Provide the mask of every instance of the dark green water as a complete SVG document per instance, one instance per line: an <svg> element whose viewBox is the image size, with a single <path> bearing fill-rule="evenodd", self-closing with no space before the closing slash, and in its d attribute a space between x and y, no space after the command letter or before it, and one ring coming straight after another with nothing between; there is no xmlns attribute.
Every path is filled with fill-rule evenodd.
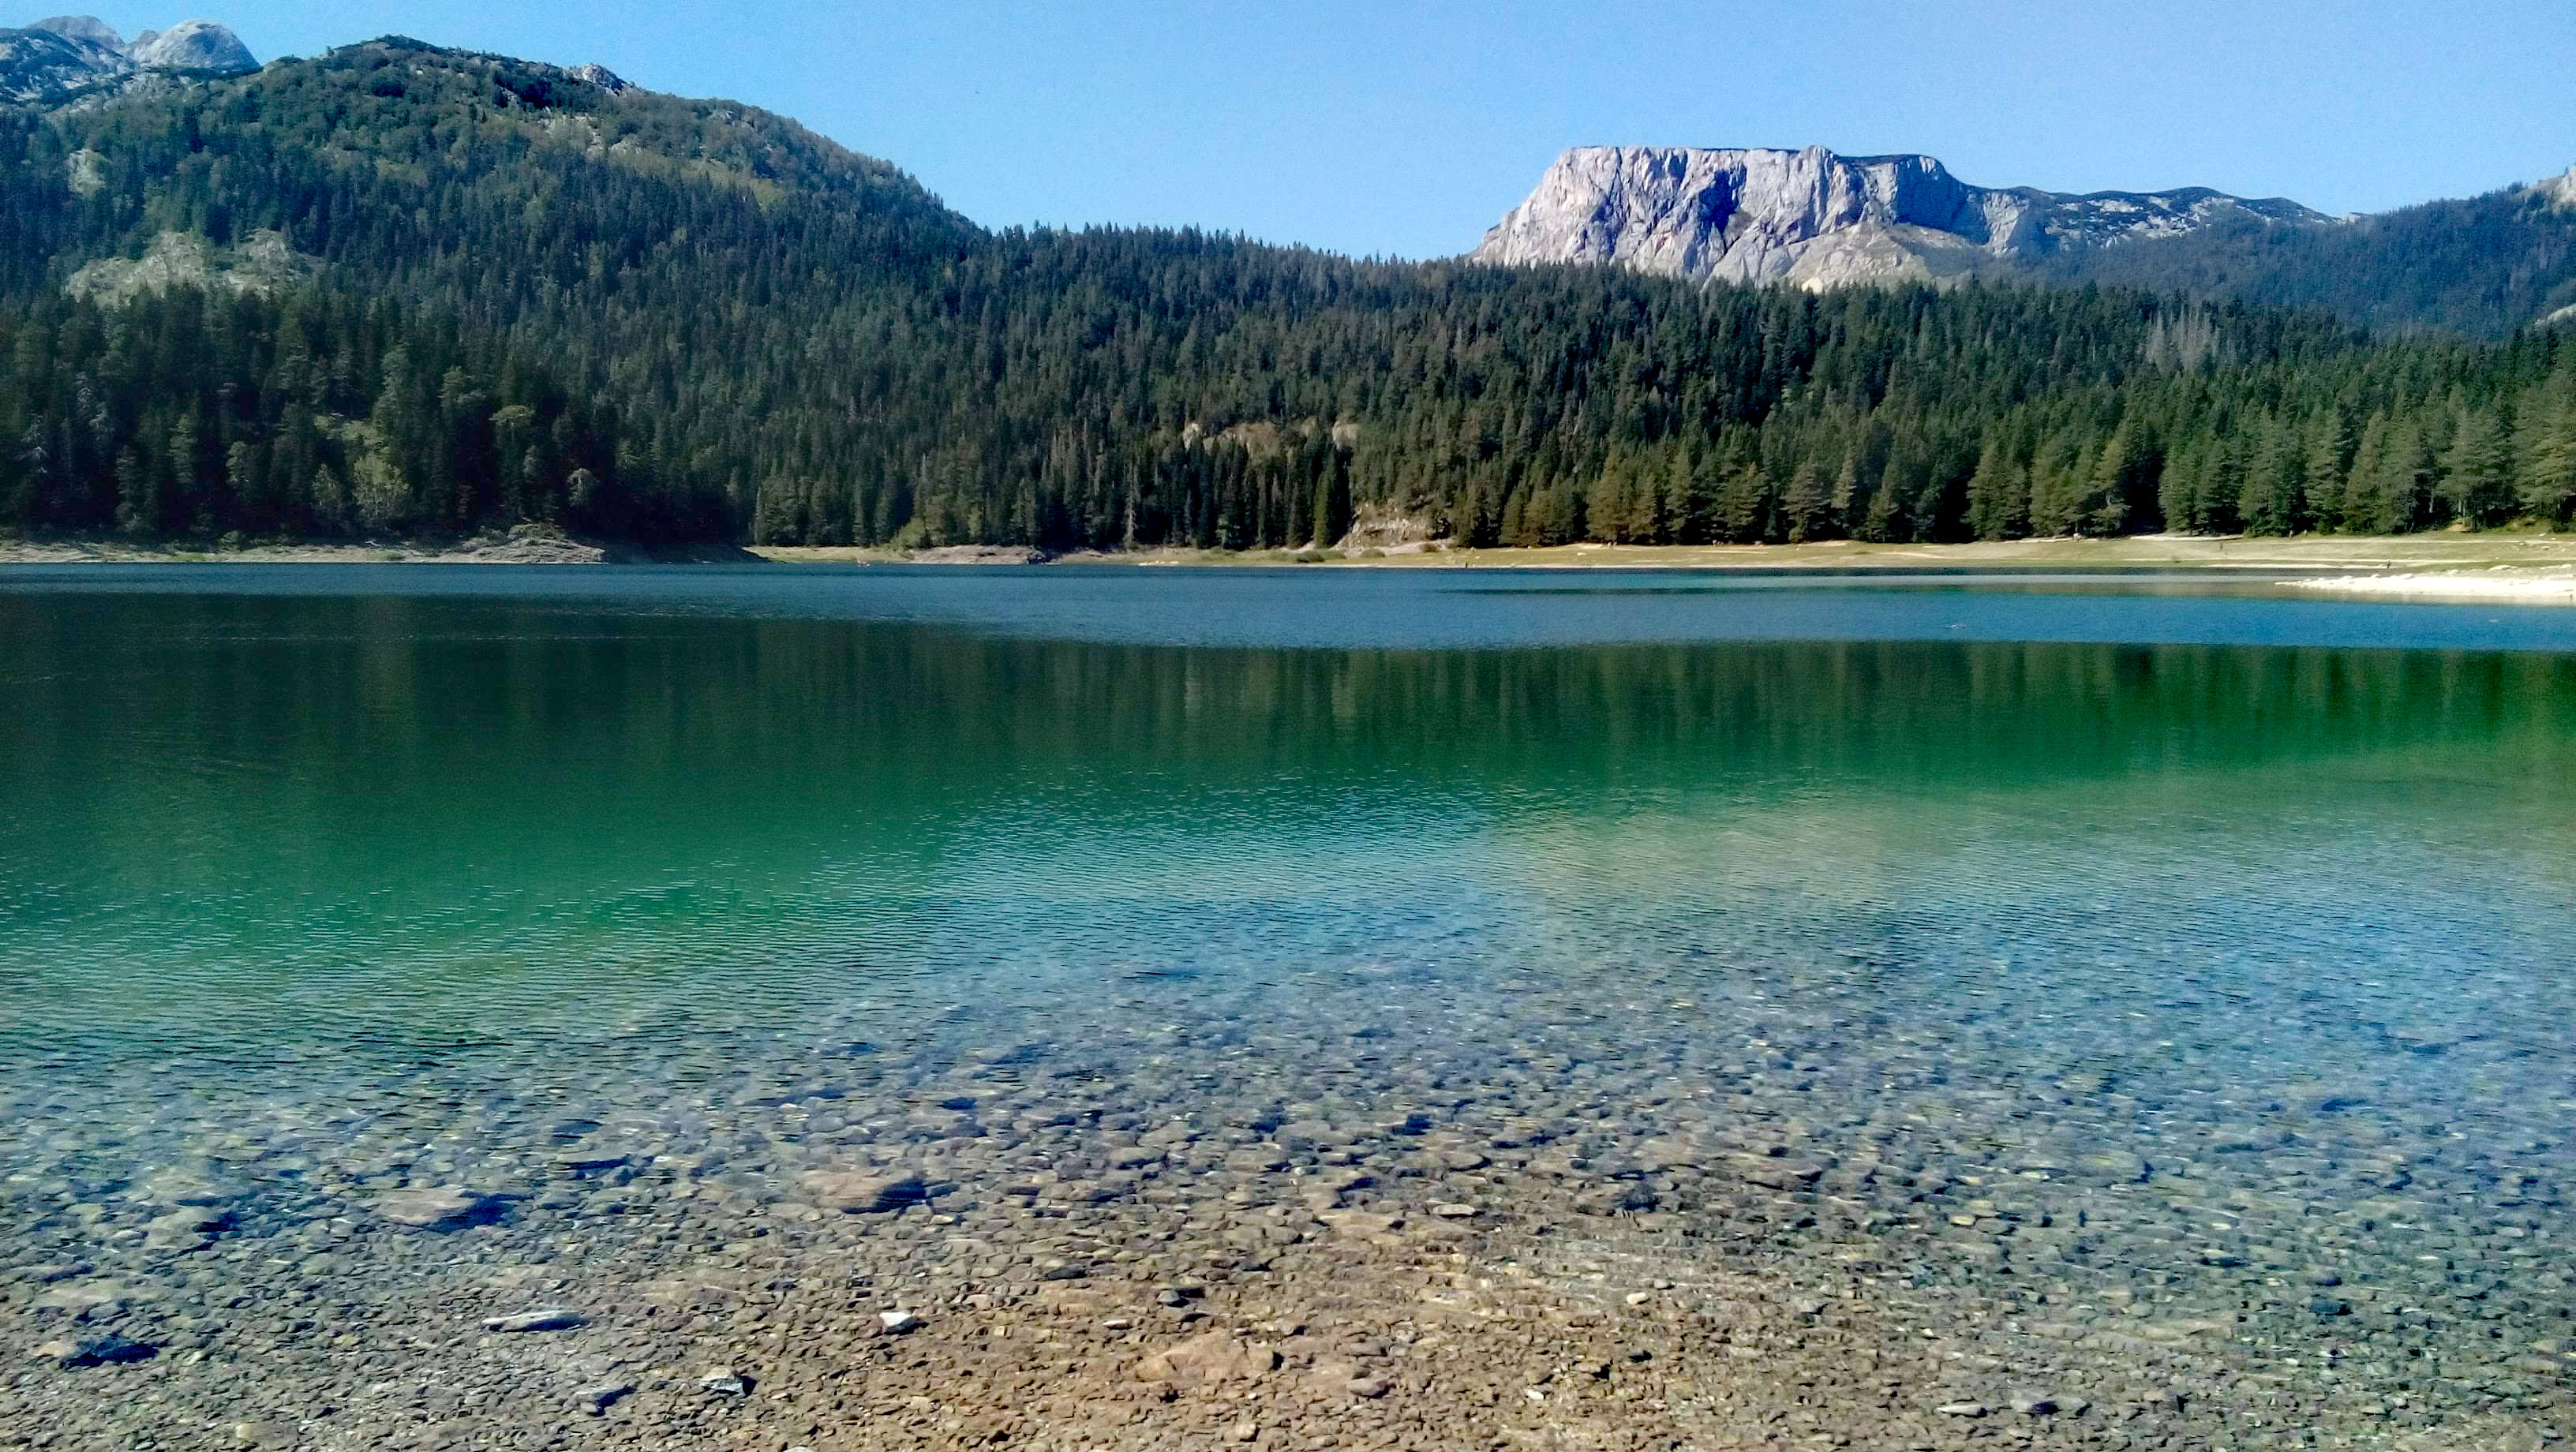
<svg viewBox="0 0 2576 1452"><path fill-rule="evenodd" d="M1977 937L1979 953L2075 953L2115 923L2158 953L2273 954L2433 973L2541 971L2571 927L2576 671L2564 615L2250 600L1874 590L1675 590L1668 581L1318 577L631 574L616 580L313 572L89 574L11 582L0 603L0 958L13 1053L250 1052L287 1034L435 1041L794 1016L836 996L1038 995L1139 973L1268 973L1352 953L1558 953L1571 974L1590 958L1706 950L1708 937L1868 942L1916 932ZM2464 634L2525 649L2410 651L2302 643Z"/></svg>
<svg viewBox="0 0 2576 1452"><path fill-rule="evenodd" d="M792 1021L824 1002L1044 995L1142 974L1264 975L1353 954L1556 954L1552 969L1776 939L1829 946L1932 934L1941 958L2079 954L2109 931L2134 936L2142 959L2296 953L2300 964L2493 978L2542 972L2570 927L2576 668L2563 615L2227 598L1587 583L1410 576L624 574L617 578L323 570L40 575L0 587L0 954L13 1057L200 1049L229 1056L315 1035L402 1044ZM2407 650L2410 637L2522 648Z"/></svg>
<svg viewBox="0 0 2576 1452"><path fill-rule="evenodd" d="M544 1184L554 1135L616 1131L638 1165L729 1166L726 1192L751 1205L865 1133L1008 1139L1005 1120L937 1127L1000 1095L1043 1124L1049 1083L1084 1083L1101 1125L1404 1115L1527 1146L1525 1123L1583 1123L1588 1170L1667 1207L1724 1202L1647 1150L1693 1134L1991 1184L2088 1207L2053 1294L2148 1274L2162 1304L2248 1307L2319 1260L2416 1296L2471 1277L2534 1327L2559 1324L2571 1296L2554 1260L2575 1133L2576 612L2321 602L2132 582L2063 587L1349 572L235 569L11 572L0 583L0 1102L12 1121L11 1224L177 1164L235 1186L246 1236L265 1194L327 1218L401 1183ZM1861 1177L1840 1202L1910 1217L1923 1191ZM2281 1346L2318 1332L2304 1293L2280 1292ZM2430 1377L2420 1335L2384 1377Z"/></svg>

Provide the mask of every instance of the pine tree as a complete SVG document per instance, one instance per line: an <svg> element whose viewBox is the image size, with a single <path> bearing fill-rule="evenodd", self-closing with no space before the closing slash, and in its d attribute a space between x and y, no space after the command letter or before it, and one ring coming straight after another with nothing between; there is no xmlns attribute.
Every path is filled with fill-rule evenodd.
<svg viewBox="0 0 2576 1452"><path fill-rule="evenodd" d="M2455 422L2450 446L2443 454L2436 496L2450 518L2472 524L2496 523L2510 512L2512 503L2508 426L2498 410L2461 404L2455 405Z"/></svg>
<svg viewBox="0 0 2576 1452"><path fill-rule="evenodd" d="M2159 480L2158 505L2167 530L2195 534L2205 532L2205 514L2201 487L2206 467L2206 441L2193 440L2186 443L2169 458Z"/></svg>
<svg viewBox="0 0 2576 1452"><path fill-rule="evenodd" d="M2339 406L2319 411L2307 430L2307 448L2303 476L2306 499L2317 527L2326 530L2343 529L2343 503L2347 495L2347 481L2358 447L2351 415Z"/></svg>
<svg viewBox="0 0 2576 1452"><path fill-rule="evenodd" d="M2305 526L2304 483L2305 454L2295 425L2282 417L2266 417L2257 448L2248 466L2240 491L2238 509L2246 533L2258 535L2286 535L2299 532Z"/></svg>
<svg viewBox="0 0 2576 1452"><path fill-rule="evenodd" d="M1998 540L2012 537L2018 532L2013 525L2024 487L2004 457L2002 439L1990 434L1984 443L1967 488L1968 529L1979 540Z"/></svg>
<svg viewBox="0 0 2576 1452"><path fill-rule="evenodd" d="M1725 476L1718 486L1715 502L1714 536L1729 543L1750 544L1762 542L1774 533L1772 501L1768 479L1759 466L1750 462L1739 462ZM1779 531L1785 533L1788 526L1780 524Z"/></svg>
<svg viewBox="0 0 2576 1452"><path fill-rule="evenodd" d="M1722 537L1723 529L1718 515L1721 490L1720 463L1715 450L1697 451L1685 448L1674 450L1667 487L1673 502L1669 527L1673 543L1706 544Z"/></svg>
<svg viewBox="0 0 2576 1452"><path fill-rule="evenodd" d="M2130 510L2130 491L2139 468L2132 421L2125 416L2106 439L2091 465L2088 486L2079 502L2077 531L2104 535L2120 533L2126 526Z"/></svg>
<svg viewBox="0 0 2576 1452"><path fill-rule="evenodd" d="M118 529L129 535L146 536L158 533L162 530L160 490L156 470L146 463L134 448L128 447L118 453L115 460L116 504L115 516Z"/></svg>
<svg viewBox="0 0 2576 1452"><path fill-rule="evenodd" d="M2519 417L2520 464L2516 482L2516 496L2525 515L2563 525L2576 513L2576 345L2563 349L2561 363L2548 379L2532 390Z"/></svg>
<svg viewBox="0 0 2576 1452"><path fill-rule="evenodd" d="M1858 537L1871 542L1894 542L1899 536L1901 516L1898 506L1902 485L1897 457L1892 450L1877 486L1870 494L1869 501Z"/></svg>
<svg viewBox="0 0 2576 1452"><path fill-rule="evenodd" d="M2032 533L2049 538L2071 536L2080 532L2085 514L2083 496L2091 463L2081 445L2071 437L2060 435L2046 441L2030 463L2029 518Z"/></svg>
<svg viewBox="0 0 2576 1452"><path fill-rule="evenodd" d="M1790 544L1834 537L1838 532L1834 527L1831 500L1834 484L1818 465L1808 464L1799 471L1784 498L1782 508L1786 523L1786 537Z"/></svg>
<svg viewBox="0 0 2576 1452"><path fill-rule="evenodd" d="M1597 536L1612 543L1635 543L1634 523L1638 510L1635 497L1641 486L1651 491L1651 484L1638 478L1636 466L1625 446L1613 446L1591 488L1586 513Z"/></svg>
<svg viewBox="0 0 2576 1452"><path fill-rule="evenodd" d="M2372 484L2362 527L2373 533L2389 534L2413 531L2423 524L2433 465L2432 448L2417 425L2410 422L2391 425L2386 431L2384 447L2372 467Z"/></svg>
<svg viewBox="0 0 2576 1452"><path fill-rule="evenodd" d="M1827 511L1808 532L1811 538L1839 537L1849 531L1862 517L1860 496L1861 482L1861 448L1857 442L1844 448L1840 467L1831 487Z"/></svg>
<svg viewBox="0 0 2576 1452"><path fill-rule="evenodd" d="M2391 437L2386 415L2374 413L2363 427L2345 473L2342 491L2332 510L2333 528L2359 533L2382 532L2383 509L2381 501L2392 492L2387 477L2395 466L2390 457Z"/></svg>

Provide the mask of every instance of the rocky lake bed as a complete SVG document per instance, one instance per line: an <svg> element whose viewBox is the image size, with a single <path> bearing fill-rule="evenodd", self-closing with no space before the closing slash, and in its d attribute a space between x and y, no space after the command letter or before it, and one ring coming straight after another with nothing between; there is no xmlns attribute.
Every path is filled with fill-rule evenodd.
<svg viewBox="0 0 2576 1452"><path fill-rule="evenodd" d="M1493 994L1359 982L1180 1004L1142 997L1082 1014L965 1012L904 1048L808 1032L657 1054L566 1044L544 1064L468 1056L360 1077L316 1054L246 1070L224 1089L155 1096L152 1070L49 1091L12 1076L10 1122L28 1127L0 1193L11 1366L0 1380L0 1433L27 1447L1080 1447L2539 1447L2561 1436L2575 1367L2555 1145L2574 1106L2515 1079L2548 1075L2497 1042L2403 1043L2262 1103L2120 1069L2120 1023L2073 1027L2040 1062L2008 1019L1914 1020L1866 961L1801 964L1755 988L1627 978L1621 1001L1532 979ZM2427 1055L2464 1055L2507 1092L2515 1127L2456 1122L2407 1098ZM1967 1070L2009 1054L2009 1080Z"/></svg>

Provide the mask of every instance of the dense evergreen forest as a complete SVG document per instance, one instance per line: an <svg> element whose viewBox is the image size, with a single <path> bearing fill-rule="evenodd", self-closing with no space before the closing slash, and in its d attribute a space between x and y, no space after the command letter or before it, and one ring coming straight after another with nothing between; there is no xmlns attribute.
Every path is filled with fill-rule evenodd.
<svg viewBox="0 0 2576 1452"><path fill-rule="evenodd" d="M2389 336L2436 332L2498 340L2542 317L2576 323L2576 180L2555 178L2546 183L2508 188L2476 197L2437 201L2326 226L2280 226L2245 217L2179 235L2108 248L2063 250L2026 266L2028 276L2058 285L2085 282L2279 308L2324 310Z"/></svg>
<svg viewBox="0 0 2576 1452"><path fill-rule="evenodd" d="M255 536L452 532L539 519L606 535L817 543L1280 546L1339 538L1356 517L1403 517L1471 543L1960 538L2150 530L2386 530L2576 520L2576 345L2549 331L2497 343L2371 339L2330 318L2128 290L1983 286L1809 294L1698 287L1604 271L1365 262L1183 231L982 232L896 172L756 110L595 84L553 68L385 40L225 82L168 87L68 110L0 112L0 524L40 530Z"/></svg>

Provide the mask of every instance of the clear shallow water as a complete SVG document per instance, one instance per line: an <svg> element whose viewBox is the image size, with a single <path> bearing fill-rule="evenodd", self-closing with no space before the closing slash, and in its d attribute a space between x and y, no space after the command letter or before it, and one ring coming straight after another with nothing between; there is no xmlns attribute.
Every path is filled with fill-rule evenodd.
<svg viewBox="0 0 2576 1452"><path fill-rule="evenodd" d="M1259 972L1434 930L1508 943L1542 928L1572 955L1696 950L1710 929L1856 937L1981 926L2041 957L2105 930L2213 953L2269 946L2380 957L2411 941L2527 957L2565 920L2572 613L2244 599L1690 580L1025 572L448 572L388 569L72 572L1 592L0 943L17 1054L63 1045L255 1052L283 1027L387 1037L594 1032L619 1013L783 1022L849 993L1006 996L1144 972ZM2317 649L2356 640L2509 643L2494 655Z"/></svg>
<svg viewBox="0 0 2576 1452"><path fill-rule="evenodd" d="M405 1182L537 1187L557 1141L595 1132L704 1168L747 1210L853 1151L938 1157L1048 1119L1049 1085L1114 1083L1138 1123L1190 1116L1249 1125L1412 1116L1669 1209L1734 1203L1728 1154L1791 1158L1859 1217L2012 1185L2061 1305L2139 1278L2177 1315L2278 1292L2278 1345L2326 1334L2304 1287L2323 1268L2409 1303L2477 1291L2453 1338L2564 1323L2561 1197L2576 1118L2568 947L2576 919L2576 612L2290 600L2235 593L1616 576L1100 571L441 571L410 567L14 571L0 582L0 1101L25 1132L7 1153L14 1222L130 1195L173 1167L258 1203L350 1203ZM2419 1361L2441 1327L2384 1354Z"/></svg>

